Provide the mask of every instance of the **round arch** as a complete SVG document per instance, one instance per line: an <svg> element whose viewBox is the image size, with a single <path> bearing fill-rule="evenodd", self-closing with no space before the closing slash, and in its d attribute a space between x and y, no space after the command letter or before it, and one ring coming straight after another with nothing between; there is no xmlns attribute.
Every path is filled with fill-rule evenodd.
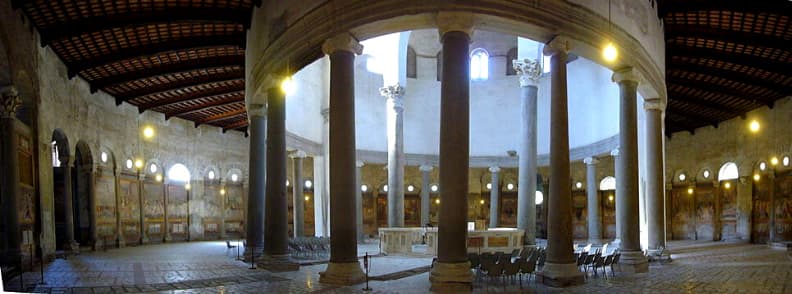
<svg viewBox="0 0 792 294"><path fill-rule="evenodd" d="M75 172L72 178L74 182L73 204L74 210L74 219L75 239L80 244L84 244L93 245L95 241L95 196L93 193L93 180L94 164L92 151L89 145L84 140L79 140L75 146L74 165Z"/></svg>
<svg viewBox="0 0 792 294"><path fill-rule="evenodd" d="M739 172L737 164L733 162L727 162L723 164L719 170L718 175L718 181L723 181L737 179L739 178Z"/></svg>
<svg viewBox="0 0 792 294"><path fill-rule="evenodd" d="M600 181L599 186L599 190L602 191L611 191L616 189L616 181L615 177L611 176L607 176Z"/></svg>

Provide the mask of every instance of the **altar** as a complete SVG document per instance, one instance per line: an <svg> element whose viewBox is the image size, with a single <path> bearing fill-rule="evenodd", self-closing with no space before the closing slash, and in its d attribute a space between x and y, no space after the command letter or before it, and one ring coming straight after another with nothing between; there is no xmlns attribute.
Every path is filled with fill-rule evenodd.
<svg viewBox="0 0 792 294"><path fill-rule="evenodd" d="M412 253L413 244L423 244L425 233L433 231L436 232L436 228L414 227L397 227L395 228L380 228L379 232L381 252L385 254L407 254Z"/></svg>
<svg viewBox="0 0 792 294"><path fill-rule="evenodd" d="M487 252L491 253L500 252L510 253L515 249L523 249L523 239L524 231L513 228L492 228L494 229L474 230L468 230L467 235L467 253L478 253ZM427 254L437 255L437 230L426 232Z"/></svg>

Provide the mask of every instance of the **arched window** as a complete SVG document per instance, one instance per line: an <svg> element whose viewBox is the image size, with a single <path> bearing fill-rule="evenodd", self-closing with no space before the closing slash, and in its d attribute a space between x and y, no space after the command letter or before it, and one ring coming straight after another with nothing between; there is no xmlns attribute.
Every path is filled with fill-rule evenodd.
<svg viewBox="0 0 792 294"><path fill-rule="evenodd" d="M517 59L518 55L518 48L514 48L510 49L507 54L506 63L506 74L507 76L511 76L516 75L516 70L515 70L513 65L513 61Z"/></svg>
<svg viewBox="0 0 792 294"><path fill-rule="evenodd" d="M171 181L182 182L189 182L190 180L190 173L188 169L182 164L176 163L178 164L173 165L168 171L168 177Z"/></svg>
<svg viewBox="0 0 792 294"><path fill-rule="evenodd" d="M52 166L55 167L60 167L61 165L60 157L60 153L58 149L58 146L56 141L52 141L51 144L52 162Z"/></svg>
<svg viewBox="0 0 792 294"><path fill-rule="evenodd" d="M488 68L489 57L488 53L484 49L478 48L471 53L471 59L470 72L471 80L484 80L488 79L488 74L489 66Z"/></svg>
<svg viewBox="0 0 792 294"><path fill-rule="evenodd" d="M616 188L616 180L613 176L609 176L600 181L600 190L604 191L607 190L615 190Z"/></svg>
<svg viewBox="0 0 792 294"><path fill-rule="evenodd" d="M739 177L738 169L736 164L732 162L727 162L720 168L718 176L718 181L722 181L736 179Z"/></svg>
<svg viewBox="0 0 792 294"><path fill-rule="evenodd" d="M407 47L406 62L406 77L409 78L417 78L417 58L416 51L410 46Z"/></svg>

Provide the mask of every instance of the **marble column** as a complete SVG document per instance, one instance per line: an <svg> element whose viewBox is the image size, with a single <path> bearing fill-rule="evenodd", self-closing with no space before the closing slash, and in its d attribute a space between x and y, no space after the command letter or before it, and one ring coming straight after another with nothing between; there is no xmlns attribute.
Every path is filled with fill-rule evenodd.
<svg viewBox="0 0 792 294"><path fill-rule="evenodd" d="M631 68L614 71L612 80L619 84L620 94L620 110L619 125L620 129L619 144L619 155L617 159L617 177L617 190L616 201L617 221L622 223L619 228L621 235L621 248L622 256L618 266L625 272L632 272L639 273L648 271L647 261L642 252L640 241L638 185L638 155L637 132L637 88L639 80L638 74Z"/></svg>
<svg viewBox="0 0 792 294"><path fill-rule="evenodd" d="M589 242L597 244L601 243L602 234L601 223L601 207L600 198L598 194L598 184L596 170L599 160L594 157L588 157L583 160L586 165L586 182L587 202L587 206L588 220L587 218Z"/></svg>
<svg viewBox="0 0 792 294"><path fill-rule="evenodd" d="M249 182L246 224L246 245L244 255L245 261L250 261L252 256L254 258L261 256L264 245L263 237L265 205L266 146L267 122L267 110L263 104L249 104L247 108L250 123L249 130L250 135L249 160Z"/></svg>
<svg viewBox="0 0 792 294"><path fill-rule="evenodd" d="M388 173L388 227L404 227L404 170L405 160L403 136L403 102L404 88L398 84L380 88L380 94L386 97L387 131Z"/></svg>
<svg viewBox="0 0 792 294"><path fill-rule="evenodd" d="M421 221L420 225L425 226L430 223L430 205L431 179L430 174L433 168L431 165L421 165L419 168L421 172L422 182L420 198L421 196Z"/></svg>
<svg viewBox="0 0 792 294"><path fill-rule="evenodd" d="M536 245L536 211L537 171L537 105L538 79L542 72L539 60L513 60L513 66L520 78L521 96L521 121L519 153L518 188L517 228L524 231L524 245Z"/></svg>
<svg viewBox="0 0 792 294"><path fill-rule="evenodd" d="M361 186L362 184L362 176L361 169L364 165L364 162L360 161L356 161L356 183L355 202L356 214L357 234L359 243L365 243L365 238L363 230L363 203Z"/></svg>
<svg viewBox="0 0 792 294"><path fill-rule="evenodd" d="M648 99L644 101L644 106L646 118L646 142L647 162L646 166L647 176L646 190L648 229L648 250L654 251L658 251L661 247L665 248L666 244L665 209L664 168L663 129L662 124L665 107L665 102L658 98L656 99Z"/></svg>
<svg viewBox="0 0 792 294"><path fill-rule="evenodd" d="M19 263L21 256L22 235L20 229L18 214L19 209L17 203L19 200L19 159L17 150L19 142L15 131L16 117L16 112L18 108L22 103L15 88L12 86L2 89L2 104L0 104L0 131L2 135L0 147L0 162L2 162L2 177L0 180L0 194L2 195L3 203L2 211L5 228L4 242L6 247L6 252L4 252L0 260L15 265Z"/></svg>
<svg viewBox="0 0 792 294"><path fill-rule="evenodd" d="M498 227L499 199L499 179L500 167L495 166L488 168L491 173L490 205L489 228L494 228Z"/></svg>
<svg viewBox="0 0 792 294"><path fill-rule="evenodd" d="M305 236L304 229L304 189L303 166L303 161L306 156L306 153L302 151L298 151L291 155L293 163L293 224L294 225L293 232L294 237L296 238Z"/></svg>
<svg viewBox="0 0 792 294"><path fill-rule="evenodd" d="M440 142L439 155L440 195L437 260L430 272L431 291L457 291L470 290L472 277L467 256L467 231L469 167L470 75L469 45L473 31L474 17L471 13L451 12L439 12L437 18L438 27L442 46L442 67L440 117Z"/></svg>
<svg viewBox="0 0 792 294"><path fill-rule="evenodd" d="M537 280L549 286L556 287L562 287L580 284L584 282L583 273L579 271L573 253L572 200L571 193L568 122L567 71L566 67L569 47L569 42L565 37L557 36L544 47L544 54L551 57L550 122L550 176L549 197L547 197L548 211L548 217L547 228L548 234L546 263L541 272L537 273Z"/></svg>
<svg viewBox="0 0 792 294"><path fill-rule="evenodd" d="M74 200L73 196L74 190L73 186L74 184L72 177L72 167L73 161L68 155L62 157L60 160L64 175L64 209L64 216L66 220L66 242L64 245L64 251L72 253L79 253L80 249L75 237L74 210Z"/></svg>
<svg viewBox="0 0 792 294"><path fill-rule="evenodd" d="M613 159L614 165L614 175L616 183L615 198L618 199L618 194L622 194L625 192L620 189L618 184L622 177L623 177L622 172L619 168L618 164L619 152L619 147L613 149L610 154ZM621 236L621 228L622 222L620 217L622 212L615 208L615 238L613 242L612 242L616 247L620 247L622 237ZM619 203L614 203L617 208Z"/></svg>
<svg viewBox="0 0 792 294"><path fill-rule="evenodd" d="M289 239L288 232L288 205L286 191L286 171L287 153L286 149L285 106L286 94L278 85L282 78L270 78L271 87L267 91L267 110L268 114L267 123L266 156L266 176L264 248L264 255L259 262L260 267L272 272L287 271L294 271L299 269L299 265L290 260L288 244Z"/></svg>
<svg viewBox="0 0 792 294"><path fill-rule="evenodd" d="M357 188L354 174L356 170L355 116L354 69L355 54L362 54L362 47L356 38L349 33L343 33L325 41L322 47L325 54L329 55L330 63L329 119L330 123L329 137L330 183L330 224L331 246L330 260L325 272L320 273L320 282L333 284L352 285L360 282L365 278L357 257L357 237L355 200L354 196Z"/></svg>

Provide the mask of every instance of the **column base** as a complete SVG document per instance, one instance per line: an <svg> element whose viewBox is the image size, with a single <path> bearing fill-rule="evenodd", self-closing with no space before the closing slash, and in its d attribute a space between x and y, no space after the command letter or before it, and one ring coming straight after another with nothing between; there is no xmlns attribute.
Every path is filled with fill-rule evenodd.
<svg viewBox="0 0 792 294"><path fill-rule="evenodd" d="M330 262L324 272L320 272L320 278L318 282L336 285L352 285L364 282L366 279L359 262L355 261L353 262Z"/></svg>
<svg viewBox="0 0 792 294"><path fill-rule="evenodd" d="M80 252L80 247L78 243L74 240L71 241L64 244L64 252L66 252L68 254L79 254Z"/></svg>
<svg viewBox="0 0 792 294"><path fill-rule="evenodd" d="M639 273L645 273L649 271L647 258L644 256L642 251L638 250L632 250L630 251L626 250L622 250L620 259L618 264L617 264L619 271L630 274Z"/></svg>
<svg viewBox="0 0 792 294"><path fill-rule="evenodd" d="M244 262L249 262L253 261L255 262L263 256L263 246L260 247L256 246L247 246L244 251L243 258Z"/></svg>
<svg viewBox="0 0 792 294"><path fill-rule="evenodd" d="M271 272L276 272L299 271L299 264L291 260L290 256L288 254L284 255L272 255L266 254L261 257L261 261L257 261L257 267L267 270Z"/></svg>
<svg viewBox="0 0 792 294"><path fill-rule="evenodd" d="M563 264L559 264L547 262L544 266L541 272L536 273L536 281L551 287L566 287L584 284L584 273L580 272L576 264L575 263Z"/></svg>
<svg viewBox="0 0 792 294"><path fill-rule="evenodd" d="M429 278L431 284L430 291L447 292L453 293L460 292L469 292L472 288L473 275L470 269L470 262L466 261L464 262L452 263L438 262L434 264L431 270Z"/></svg>

